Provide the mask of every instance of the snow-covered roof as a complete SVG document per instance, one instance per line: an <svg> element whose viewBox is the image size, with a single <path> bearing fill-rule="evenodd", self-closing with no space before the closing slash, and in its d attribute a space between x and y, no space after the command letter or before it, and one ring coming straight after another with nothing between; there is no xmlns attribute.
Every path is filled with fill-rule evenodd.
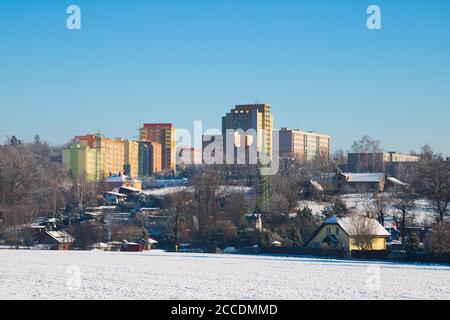
<svg viewBox="0 0 450 320"><path fill-rule="evenodd" d="M317 190L321 192L325 191L324 190L324 189L318 182L313 179L311 179L310 182L313 187Z"/></svg>
<svg viewBox="0 0 450 320"><path fill-rule="evenodd" d="M99 243L95 243L89 246L89 247L94 248L98 248L102 249L105 248L109 248L110 246L110 245L106 243L98 242Z"/></svg>
<svg viewBox="0 0 450 320"><path fill-rule="evenodd" d="M122 186L121 185L120 190L127 190L133 192L142 192L142 190L140 190L140 189L128 186Z"/></svg>
<svg viewBox="0 0 450 320"><path fill-rule="evenodd" d="M384 173L343 173L347 180L347 182L352 183L364 182L369 183L376 182L380 182L382 181L384 177Z"/></svg>
<svg viewBox="0 0 450 320"><path fill-rule="evenodd" d="M75 241L75 239L65 231L48 231L47 234L55 240L60 243L71 243Z"/></svg>
<svg viewBox="0 0 450 320"><path fill-rule="evenodd" d="M229 195L235 193L249 193L253 191L254 189L253 187L239 186L227 185L223 185L225 186L220 186L220 188L219 193L223 195Z"/></svg>
<svg viewBox="0 0 450 320"><path fill-rule="evenodd" d="M108 177L105 180L105 182L113 183L117 183L129 181L131 178L127 176L123 175L117 176L119 175L116 175Z"/></svg>
<svg viewBox="0 0 450 320"><path fill-rule="evenodd" d="M393 177L388 177L387 179L391 182L397 185L405 186L409 186L409 184L403 182Z"/></svg>
<svg viewBox="0 0 450 320"><path fill-rule="evenodd" d="M183 191L188 190L189 190L188 187L166 187L168 188L158 189L151 189L143 190L142 192L147 195L152 196L158 197L159 196L168 196L168 195Z"/></svg>
<svg viewBox="0 0 450 320"><path fill-rule="evenodd" d="M104 181L108 183L117 183L134 182L139 182L141 181L137 180L125 175L114 175L112 176L106 177Z"/></svg>
<svg viewBox="0 0 450 320"><path fill-rule="evenodd" d="M363 232L358 230L360 225L361 227L371 232L373 236L384 236L389 237L390 233L375 219L367 217L361 215L353 214L353 215L342 217L338 217L335 215L326 220L324 224L337 224L350 236L358 235L358 233Z"/></svg>
<svg viewBox="0 0 450 320"><path fill-rule="evenodd" d="M116 192L112 192L113 191L109 192L106 192L106 194L115 196L120 197L127 197L127 195L120 193Z"/></svg>
<svg viewBox="0 0 450 320"><path fill-rule="evenodd" d="M93 216L94 217L101 216L102 214L102 212L100 211L96 212L84 212L83 215Z"/></svg>

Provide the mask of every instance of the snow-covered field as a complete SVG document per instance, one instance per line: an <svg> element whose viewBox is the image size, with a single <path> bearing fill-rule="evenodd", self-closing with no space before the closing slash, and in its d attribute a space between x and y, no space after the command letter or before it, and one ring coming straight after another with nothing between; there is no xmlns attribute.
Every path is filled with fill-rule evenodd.
<svg viewBox="0 0 450 320"><path fill-rule="evenodd" d="M0 250L0 299L221 299L408 299L450 299L450 266L421 265L378 262L344 261L304 258L256 256L243 256L192 254L175 254L156 251L148 253L67 252L47 251L16 251Z"/></svg>

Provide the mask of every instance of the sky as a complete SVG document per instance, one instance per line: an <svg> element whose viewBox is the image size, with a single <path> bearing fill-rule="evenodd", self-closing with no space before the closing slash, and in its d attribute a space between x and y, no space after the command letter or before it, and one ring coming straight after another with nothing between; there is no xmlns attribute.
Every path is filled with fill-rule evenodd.
<svg viewBox="0 0 450 320"><path fill-rule="evenodd" d="M148 122L173 122L177 128L193 129L194 120L203 121L203 130L221 127L221 117L235 105L259 102L272 105L275 128L287 127L318 131L332 136L332 148L349 150L353 141L366 134L380 140L385 151L410 152L429 142L437 151L450 156L450 0L389 0L150 0L0 0L0 140L7 136L15 135L30 142L36 134L53 145L66 143L75 135L100 132L109 137L137 138L139 125ZM81 30L70 30L66 28L67 6L77 4L81 10ZM366 25L368 5L377 4L381 10L381 30L369 30Z"/></svg>

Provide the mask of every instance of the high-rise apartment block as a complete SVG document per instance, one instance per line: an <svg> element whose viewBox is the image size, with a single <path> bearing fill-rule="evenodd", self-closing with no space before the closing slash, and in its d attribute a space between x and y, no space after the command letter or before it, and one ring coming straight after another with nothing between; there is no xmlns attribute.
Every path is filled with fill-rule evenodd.
<svg viewBox="0 0 450 320"><path fill-rule="evenodd" d="M162 172L162 148L161 144L155 142L145 141L139 141L139 171L138 175L140 178L157 174Z"/></svg>
<svg viewBox="0 0 450 320"><path fill-rule="evenodd" d="M233 145L236 140L236 136L233 132L233 135L229 134L230 130L236 132L240 130L244 131L243 135L248 136L248 130L253 131L252 138L253 136L252 143L256 143L256 151L260 154L264 154L272 158L272 140L273 118L270 105L266 104L253 104L249 105L238 105L222 118L222 132L224 139L224 144L226 145L230 144L229 139L233 139Z"/></svg>
<svg viewBox="0 0 450 320"><path fill-rule="evenodd" d="M139 171L139 143L136 141L124 140L124 157L125 155L124 164L124 174L134 178L138 177Z"/></svg>
<svg viewBox="0 0 450 320"><path fill-rule="evenodd" d="M140 141L146 141L155 142L161 144L162 148L162 164L161 162L162 170L166 173L172 173L176 172L176 148L175 133L175 129L172 124L164 123L153 123L149 124L145 124L141 129L140 134Z"/></svg>
<svg viewBox="0 0 450 320"><path fill-rule="evenodd" d="M324 158L329 158L330 154L330 148L331 138L330 136L310 131L304 131L296 129L281 128L283 129L274 131L274 135L278 135L279 139L279 150L280 156L286 156L293 157L302 162L311 161L319 157Z"/></svg>

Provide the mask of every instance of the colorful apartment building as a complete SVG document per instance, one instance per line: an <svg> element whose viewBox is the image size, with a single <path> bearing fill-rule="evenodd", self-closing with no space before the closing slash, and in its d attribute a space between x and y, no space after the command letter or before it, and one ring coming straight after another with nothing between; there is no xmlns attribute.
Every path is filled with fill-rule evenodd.
<svg viewBox="0 0 450 320"><path fill-rule="evenodd" d="M231 130L237 131L241 130L245 131L244 135L249 135L249 130L253 131L253 143L256 143L256 151L261 154L263 153L272 158L272 140L273 118L270 105L266 104L251 104L249 105L238 105L223 117L222 118L222 132L225 145L227 145L227 139L231 139L236 140L236 137L226 134Z"/></svg>
<svg viewBox="0 0 450 320"><path fill-rule="evenodd" d="M320 157L329 159L330 153L330 148L331 138L330 136L310 131L305 131L294 129L283 128L280 130L275 130L273 133L278 135L279 143L279 150L280 156L288 156L293 157L302 162L312 161L313 160Z"/></svg>
<svg viewBox="0 0 450 320"><path fill-rule="evenodd" d="M139 141L139 170L138 174L139 178L154 175L162 172L162 145L159 143L147 141Z"/></svg>
<svg viewBox="0 0 450 320"><path fill-rule="evenodd" d="M63 150L62 155L63 161L63 165L71 171L74 176L80 177L84 179L89 182L100 181L103 177L103 153L96 148L92 148L88 146L83 146L79 144L76 144L72 146Z"/></svg>
<svg viewBox="0 0 450 320"><path fill-rule="evenodd" d="M144 124L140 132L140 141L146 141L155 142L161 144L162 150L162 156L161 163L162 171L168 174L176 172L176 150L175 129L172 124L168 123L150 123L148 124Z"/></svg>
<svg viewBox="0 0 450 320"><path fill-rule="evenodd" d="M107 177L113 175L119 175L124 173L125 165L125 149L124 140L118 139L116 140L99 136L101 135L87 134L89 135L75 137L75 143L92 148L100 149L103 153L103 169L102 176Z"/></svg>
<svg viewBox="0 0 450 320"><path fill-rule="evenodd" d="M133 178L137 178L139 175L139 143L136 141L125 140L123 141L124 145L124 174Z"/></svg>
<svg viewBox="0 0 450 320"><path fill-rule="evenodd" d="M70 168L73 174L79 176L89 177L89 180L100 180L109 176L126 174L133 178L138 178L139 154L139 146L137 142L120 139L112 139L106 138L98 134L89 134L82 136L76 136L72 147L63 150L63 156L65 153L64 163L66 167ZM95 158L95 166L92 165L93 161L92 158Z"/></svg>

